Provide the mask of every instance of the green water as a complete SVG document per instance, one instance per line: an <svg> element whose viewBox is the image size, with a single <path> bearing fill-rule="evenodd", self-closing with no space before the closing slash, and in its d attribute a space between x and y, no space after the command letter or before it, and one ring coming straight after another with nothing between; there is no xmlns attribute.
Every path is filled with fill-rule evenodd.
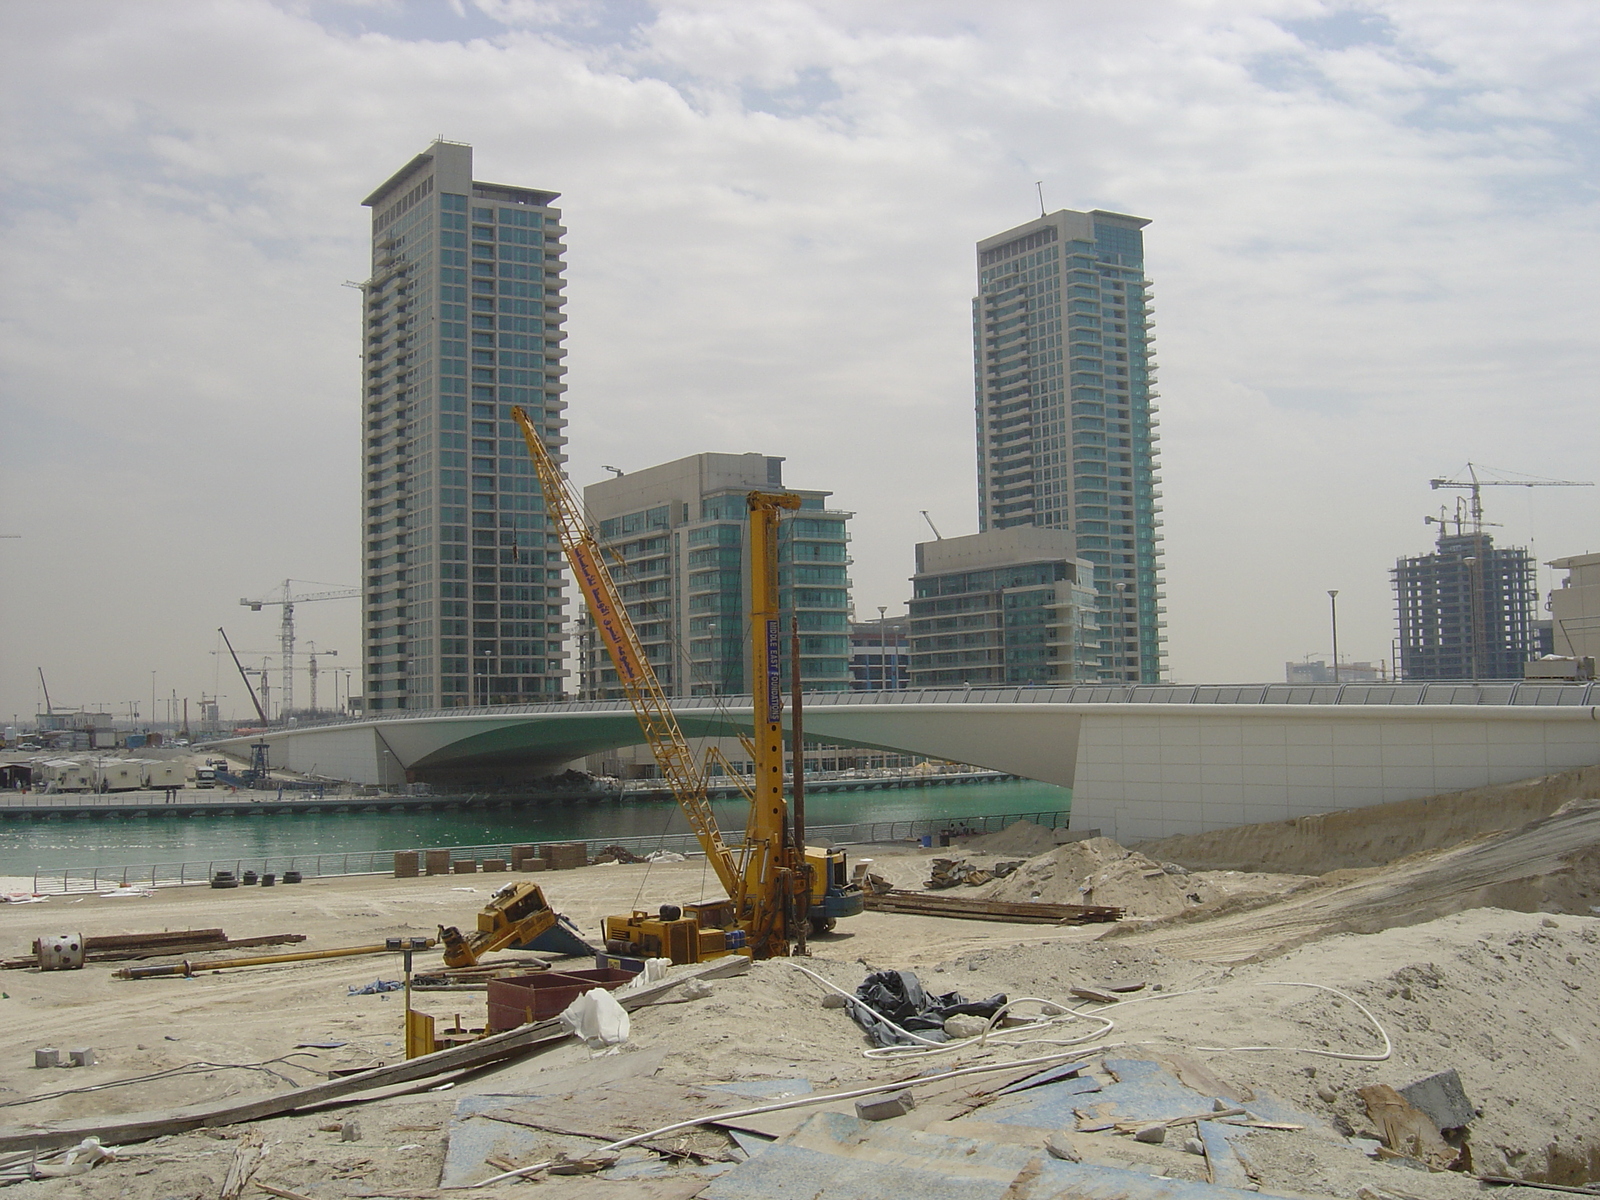
<svg viewBox="0 0 1600 1200"><path fill-rule="evenodd" d="M39 868L124 866L217 859L375 851L538 841L649 837L690 831L678 806L666 801L627 802L558 804L518 811L368 813L30 820L7 819L0 827L0 875L24 876ZM853 822L959 818L1002 813L1066 812L1070 791L1031 780L962 786L938 786L889 791L819 794L807 797L807 822L812 827ZM745 817L738 803L714 804L722 828L740 831Z"/></svg>

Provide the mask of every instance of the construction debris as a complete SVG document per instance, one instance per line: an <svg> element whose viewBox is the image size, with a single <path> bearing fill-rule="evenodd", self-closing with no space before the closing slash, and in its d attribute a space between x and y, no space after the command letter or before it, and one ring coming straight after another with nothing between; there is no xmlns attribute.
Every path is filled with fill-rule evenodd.
<svg viewBox="0 0 1600 1200"><path fill-rule="evenodd" d="M189 955L208 951L303 942L307 938L304 934L288 933L229 940L221 929L183 930L81 938L80 962L107 962L133 960L170 955ZM52 951L58 938L35 939L31 956L0 961L0 969L48 968L43 965L46 953Z"/></svg>
<svg viewBox="0 0 1600 1200"><path fill-rule="evenodd" d="M924 887L930 889L946 889L964 885L976 887L1008 876L1023 864L1023 860L996 862L986 867L980 867L968 861L944 858L937 858L932 861L930 878L924 883Z"/></svg>

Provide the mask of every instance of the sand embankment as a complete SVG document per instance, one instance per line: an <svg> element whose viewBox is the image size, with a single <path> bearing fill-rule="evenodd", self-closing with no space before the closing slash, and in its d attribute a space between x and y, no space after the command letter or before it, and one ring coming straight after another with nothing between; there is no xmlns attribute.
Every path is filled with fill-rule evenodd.
<svg viewBox="0 0 1600 1200"><path fill-rule="evenodd" d="M1134 844L1132 848L1157 861L1175 861L1193 869L1285 872L1297 874L1321 874L1338 869L1375 867L1418 852L1451 846L1485 833L1515 829L1553 813L1567 801L1600 797L1600 765L1509 784L1480 788L1391 803Z"/></svg>

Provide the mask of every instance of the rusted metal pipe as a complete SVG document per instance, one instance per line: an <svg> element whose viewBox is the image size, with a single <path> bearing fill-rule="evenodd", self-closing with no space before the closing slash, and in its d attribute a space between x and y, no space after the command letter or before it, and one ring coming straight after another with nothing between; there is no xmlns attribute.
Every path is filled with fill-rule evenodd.
<svg viewBox="0 0 1600 1200"><path fill-rule="evenodd" d="M198 972L214 971L236 968L392 952L385 944L367 946L338 948L289 954L221 960L193 964L188 960L169 965L123 968L114 973L116 978L135 979L180 976L190 976ZM433 939L428 939L427 945L430 949L435 943Z"/></svg>

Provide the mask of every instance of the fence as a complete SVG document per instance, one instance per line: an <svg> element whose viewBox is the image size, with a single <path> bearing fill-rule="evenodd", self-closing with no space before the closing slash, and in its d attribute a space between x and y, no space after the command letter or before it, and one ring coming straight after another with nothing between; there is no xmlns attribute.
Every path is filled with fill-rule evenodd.
<svg viewBox="0 0 1600 1200"><path fill-rule="evenodd" d="M238 879L247 871L274 874L281 880L286 871L299 871L304 879L346 876L393 874L395 853L408 852L427 853L424 847L359 852L222 858L136 866L40 868L33 875L33 891L38 894L97 892L123 887L156 888L210 883L217 871L229 871ZM992 832L1023 819L1051 829L1067 824L1068 810L1057 811L856 823L808 827L806 839L814 844L844 845L907 842L948 832L977 833ZM663 849L696 856L702 850L692 832L653 836L585 839L591 857L604 847L621 846L638 854ZM521 842L434 848L449 850L453 860L510 859L512 846Z"/></svg>

